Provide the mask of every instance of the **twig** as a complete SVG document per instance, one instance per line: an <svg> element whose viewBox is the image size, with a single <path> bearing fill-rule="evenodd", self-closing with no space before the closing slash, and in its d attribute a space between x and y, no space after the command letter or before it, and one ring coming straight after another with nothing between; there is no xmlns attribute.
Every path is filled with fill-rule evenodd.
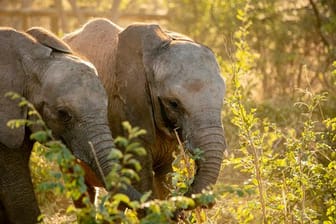
<svg viewBox="0 0 336 224"><path fill-rule="evenodd" d="M91 141L87 142L89 143L91 151L95 160L95 162L97 166L97 168L102 179L104 186L107 187L106 180L104 174L100 165L98 161L98 159L96 153L94 149L94 147Z"/></svg>
<svg viewBox="0 0 336 224"><path fill-rule="evenodd" d="M185 162L185 163L187 167L188 174L188 178L190 178L193 174L193 170L191 169L191 165L187 156L185 152L185 150L181 141L177 132L177 129L174 129L174 132L177 139L178 143L181 148L181 153Z"/></svg>
<svg viewBox="0 0 336 224"><path fill-rule="evenodd" d="M313 0L309 0L310 3L313 9L316 19L316 25L317 31L319 35L320 36L322 41L326 46L328 49L330 46L330 45L328 41L324 35L323 34L321 30L321 19L320 14L318 10L316 5Z"/></svg>

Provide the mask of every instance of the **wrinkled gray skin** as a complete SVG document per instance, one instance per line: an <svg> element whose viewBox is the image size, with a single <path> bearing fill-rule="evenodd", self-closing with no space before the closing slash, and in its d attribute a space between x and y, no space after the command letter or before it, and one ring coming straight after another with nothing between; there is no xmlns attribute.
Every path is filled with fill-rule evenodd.
<svg viewBox="0 0 336 224"><path fill-rule="evenodd" d="M225 142L221 120L221 112L225 88L214 54L209 48L194 42L188 38L177 34L164 32L158 25L148 24L135 24L123 29L105 19L97 19L88 23L82 28L64 37L65 41L71 46L73 50L84 56L95 65L108 95L109 101L109 118L110 126L114 135L120 135L124 134L120 124L124 120L130 121L133 126L138 126L147 130L147 134L141 139L148 152L146 157L139 158L143 168L140 174L141 180L134 185L141 193L152 189L155 197L166 198L168 191L166 174L171 171L172 155L173 151L177 149L178 143L174 131L176 129L181 140L192 153L195 148L200 148L203 153L203 159L197 161L197 169L191 189L188 194L201 192L201 190L216 182L219 172L225 147Z"/></svg>
<svg viewBox="0 0 336 224"><path fill-rule="evenodd" d="M108 157L113 145L112 138L107 119L107 96L93 65L71 54L71 48L52 34L41 28L33 28L26 33L19 32L10 28L0 28L0 223L36 223L37 218L40 213L34 193L28 163L33 143L28 137L37 127L31 129L26 127L11 129L6 126L7 121L14 119L34 119L28 117L26 109L18 106L18 102L5 97L6 92L13 91L19 93L34 105L43 118L55 137L63 140L77 158L98 178L94 180L98 185L105 182L103 176L107 175L111 168L111 164ZM91 142L95 153L91 149L89 142ZM98 164L94 158L96 153ZM103 173L98 170L99 165Z"/></svg>

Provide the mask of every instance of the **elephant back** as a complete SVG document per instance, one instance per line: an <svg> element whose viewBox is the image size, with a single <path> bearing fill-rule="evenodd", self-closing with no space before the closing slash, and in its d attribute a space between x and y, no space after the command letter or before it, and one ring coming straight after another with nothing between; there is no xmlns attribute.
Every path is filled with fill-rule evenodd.
<svg viewBox="0 0 336 224"><path fill-rule="evenodd" d="M98 18L90 21L81 28L75 31L64 36L63 39L72 49L76 53L85 58L95 65L99 76L103 83L105 89L110 89L110 86L114 86L114 75L116 59L116 54L118 42L118 34L123 29L110 21L102 18Z"/></svg>

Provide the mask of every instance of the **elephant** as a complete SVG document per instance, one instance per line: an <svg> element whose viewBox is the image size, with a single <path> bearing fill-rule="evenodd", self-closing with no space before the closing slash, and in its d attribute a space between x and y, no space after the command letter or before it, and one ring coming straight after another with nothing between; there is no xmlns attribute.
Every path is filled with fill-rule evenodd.
<svg viewBox="0 0 336 224"><path fill-rule="evenodd" d="M0 223L14 223L27 224L36 223L40 212L35 196L28 164L34 141L29 138L30 134L39 129L35 126L10 129L7 125L8 121L14 119L26 119L31 120L36 119L27 112L27 108L19 107L17 102L4 96L8 92L15 92L24 97L36 108L55 138L63 141L77 159L96 177L92 179L97 186L105 186L104 178L111 170L111 161L109 155L113 149L113 139L108 123L107 111L108 99L104 88L98 77L95 67L90 63L75 55L70 47L52 33L40 27L34 27L25 32L19 31L9 27L1 27L0 32ZM126 189L120 192L130 193L131 197L138 192Z"/></svg>
<svg viewBox="0 0 336 224"><path fill-rule="evenodd" d="M159 25L148 23L135 23L123 28L104 18L97 18L90 21L74 32L64 35L63 39L77 53L83 56L95 65L108 95L108 118L113 135L124 135L121 123L126 120L132 124L146 130L147 134L138 139L146 149L148 155L139 159L143 169L139 173L141 180L134 183L134 187L140 192L152 191L154 198L164 199L168 197L170 192L168 173L172 172L173 153L179 145L176 133L186 148L194 155L198 147L202 154L201 159L195 161L197 166L192 185L186 195L198 193L212 185L217 181L226 145L221 115L225 92L225 82L220 73L219 66L212 50L184 35L163 30Z"/></svg>

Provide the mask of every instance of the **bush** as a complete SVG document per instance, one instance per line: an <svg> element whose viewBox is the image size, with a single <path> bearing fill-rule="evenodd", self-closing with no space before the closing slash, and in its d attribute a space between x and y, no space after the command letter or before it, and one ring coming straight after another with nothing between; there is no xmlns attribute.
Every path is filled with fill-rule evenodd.
<svg viewBox="0 0 336 224"><path fill-rule="evenodd" d="M251 24L248 18L248 6L240 12L238 17L243 24L235 37L237 49L230 66L226 66L225 74L230 77L232 92L227 101L228 109L227 113L232 123L237 131L238 143L234 142L234 147L229 158L224 161L224 166L234 167L235 172L245 174L245 181L239 185L231 185L222 187L225 204L228 208L226 212L235 223L335 223L336 212L335 208L336 200L335 185L336 181L335 162L335 118L323 118L322 109L322 103L327 100L327 93L313 93L307 90L302 90L298 94L301 101L295 103L289 111L274 111L274 106L251 107L242 80L248 79L253 63L253 56L247 44L248 29ZM275 117L279 114L285 118L281 122ZM280 122L281 127L269 120Z"/></svg>

